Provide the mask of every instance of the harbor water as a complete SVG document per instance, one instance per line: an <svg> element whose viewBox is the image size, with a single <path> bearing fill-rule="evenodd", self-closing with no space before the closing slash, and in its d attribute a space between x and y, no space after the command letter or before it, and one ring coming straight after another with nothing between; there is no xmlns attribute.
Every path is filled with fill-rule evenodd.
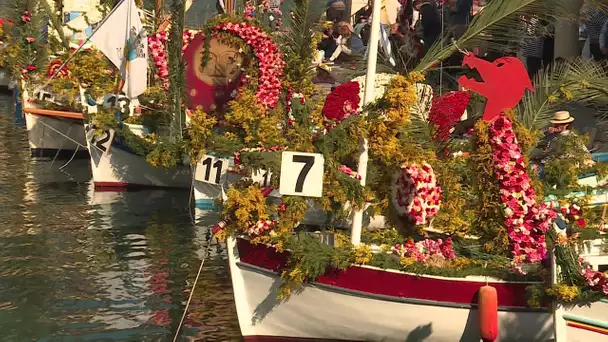
<svg viewBox="0 0 608 342"><path fill-rule="evenodd" d="M217 220L216 214L196 212L191 207L188 191L95 192L92 187L89 160L75 160L66 165L64 161L39 161L31 159L23 122L14 115L12 96L0 96L0 341L171 341L178 326L201 261L205 257L203 270L195 290L179 341L236 341L241 340L232 293L226 251L211 239L211 228Z"/></svg>

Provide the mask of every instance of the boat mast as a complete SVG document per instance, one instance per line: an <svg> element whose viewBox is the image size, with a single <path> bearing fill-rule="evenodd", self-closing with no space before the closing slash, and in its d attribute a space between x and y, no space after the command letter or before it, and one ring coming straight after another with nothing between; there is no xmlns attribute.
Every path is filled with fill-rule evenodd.
<svg viewBox="0 0 608 342"><path fill-rule="evenodd" d="M182 138L182 131L185 120L185 112L182 107L183 101L184 69L182 55L183 36L185 16L185 7L184 0L173 0L171 10L172 14L171 19L170 35L168 47L170 74L170 84L169 91L171 110L173 114L173 118L171 126L171 136Z"/></svg>
<svg viewBox="0 0 608 342"><path fill-rule="evenodd" d="M372 10L372 17L370 37L368 48L367 72L366 74L363 104L364 106L372 102L374 98L375 84L375 79L380 31L381 0L374 0ZM364 137L360 142L360 153L358 164L357 172L361 177L361 185L365 186L367 170L368 156L368 141ZM363 214L363 209L354 211L351 233L351 243L355 245L360 244L361 238Z"/></svg>

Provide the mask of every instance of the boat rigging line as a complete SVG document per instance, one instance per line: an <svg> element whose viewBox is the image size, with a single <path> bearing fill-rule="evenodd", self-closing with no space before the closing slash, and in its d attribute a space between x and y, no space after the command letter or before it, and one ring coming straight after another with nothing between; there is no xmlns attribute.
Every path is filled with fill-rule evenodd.
<svg viewBox="0 0 608 342"><path fill-rule="evenodd" d="M176 342L188 311L193 295L201 273L204 265L205 260L206 260L210 253L211 248L213 245L214 235L212 234L202 259L195 279L191 290L189 296L188 300L184 309L184 311L179 324L175 333L173 340L173 342Z"/></svg>

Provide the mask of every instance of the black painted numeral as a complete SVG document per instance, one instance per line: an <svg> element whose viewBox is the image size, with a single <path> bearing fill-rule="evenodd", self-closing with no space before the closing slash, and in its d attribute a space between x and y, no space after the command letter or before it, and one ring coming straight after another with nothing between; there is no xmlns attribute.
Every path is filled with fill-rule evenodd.
<svg viewBox="0 0 608 342"><path fill-rule="evenodd" d="M221 171L223 165L223 161L221 160L217 160L213 165L216 170L216 174L215 183L218 184L220 183Z"/></svg>
<svg viewBox="0 0 608 342"><path fill-rule="evenodd" d="M266 171L263 176L263 187L268 187L270 182L270 172L268 171Z"/></svg>
<svg viewBox="0 0 608 342"><path fill-rule="evenodd" d="M208 157L203 160L201 164L205 166L205 172L204 181L209 182L211 175L211 170L212 166L214 168L216 173L215 176L215 184L219 184L220 182L221 176L221 172L223 165L224 161L220 159L219 159L214 162L213 163L214 158L212 157Z"/></svg>
<svg viewBox="0 0 608 342"><path fill-rule="evenodd" d="M110 132L108 131L104 131L101 136L100 139L95 142L95 146L100 149L103 153L107 152L107 148L102 144L104 144L109 141L110 137Z"/></svg>
<svg viewBox="0 0 608 342"><path fill-rule="evenodd" d="M205 181L209 181L211 168L212 160L212 158L211 157L207 157L201 164L206 166L205 175Z"/></svg>
<svg viewBox="0 0 608 342"><path fill-rule="evenodd" d="M292 159L293 163L305 163L297 179L296 185L295 192L302 192L303 188L304 182L309 172L313 166L315 162L314 156L310 156L294 155Z"/></svg>
<svg viewBox="0 0 608 342"><path fill-rule="evenodd" d="M110 104L110 108L111 108L115 107L117 99L116 96L112 95L112 96L108 98L107 102Z"/></svg>

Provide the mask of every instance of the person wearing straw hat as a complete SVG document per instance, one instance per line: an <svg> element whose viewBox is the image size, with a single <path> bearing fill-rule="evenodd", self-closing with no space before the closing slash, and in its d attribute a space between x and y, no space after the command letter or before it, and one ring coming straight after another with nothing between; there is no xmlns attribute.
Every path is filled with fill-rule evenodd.
<svg viewBox="0 0 608 342"><path fill-rule="evenodd" d="M562 135L566 135L570 134L570 126L574 119L568 111L558 111L554 114L554 118L549 122L553 125L548 130L549 133L558 133Z"/></svg>
<svg viewBox="0 0 608 342"><path fill-rule="evenodd" d="M547 134L543 140L545 147L543 153L540 154L542 160L546 161L556 156L569 157L564 154L564 147L565 137L578 135L571 130L571 126L575 119L570 114L568 111L557 111L551 121L550 119L551 126L547 130ZM579 152L577 153L585 154L589 154L589 151L583 142L581 141L578 148Z"/></svg>

